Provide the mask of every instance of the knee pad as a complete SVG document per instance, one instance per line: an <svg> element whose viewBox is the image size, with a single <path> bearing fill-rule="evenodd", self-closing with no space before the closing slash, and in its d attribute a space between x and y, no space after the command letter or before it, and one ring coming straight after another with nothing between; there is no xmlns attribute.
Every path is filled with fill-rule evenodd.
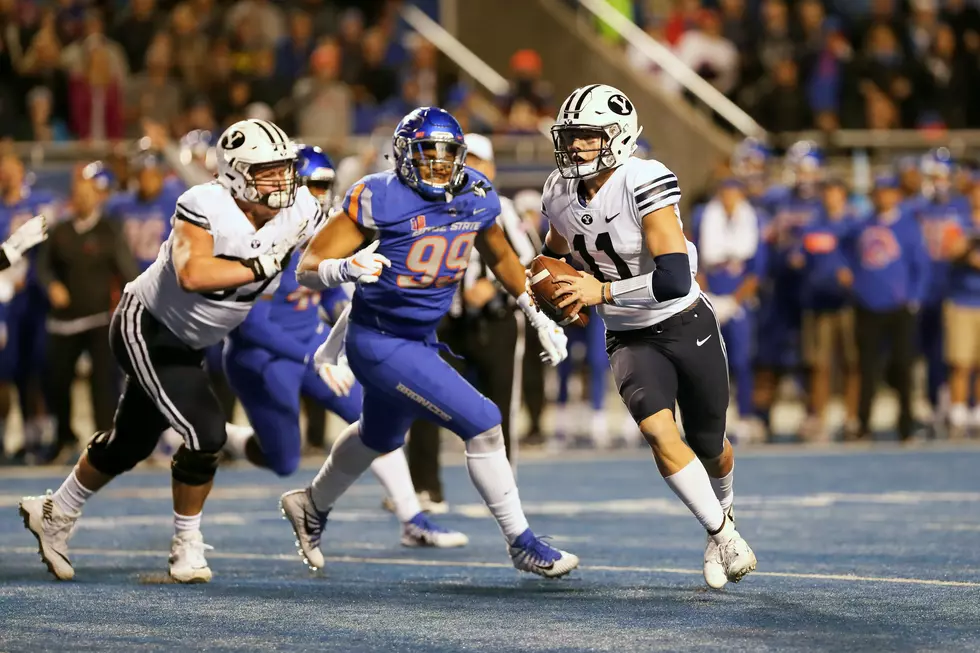
<svg viewBox="0 0 980 653"><path fill-rule="evenodd" d="M186 485L199 486L207 484L214 478L219 462L219 454L215 452L206 452L188 449L184 444L180 446L172 461L172 475L173 479Z"/></svg>
<svg viewBox="0 0 980 653"><path fill-rule="evenodd" d="M88 460L97 471L110 476L117 476L130 470L150 455L156 447L158 437L150 438L118 437L118 432L112 430L97 433L89 443L87 447Z"/></svg>
<svg viewBox="0 0 980 653"><path fill-rule="evenodd" d="M484 455L492 453L505 448L505 444L501 425L498 425L465 441L466 455Z"/></svg>

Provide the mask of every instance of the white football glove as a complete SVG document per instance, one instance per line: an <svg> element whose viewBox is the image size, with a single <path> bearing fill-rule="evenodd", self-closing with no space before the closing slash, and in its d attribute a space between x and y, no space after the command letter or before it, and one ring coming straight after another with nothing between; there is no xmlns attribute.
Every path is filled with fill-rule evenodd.
<svg viewBox="0 0 980 653"><path fill-rule="evenodd" d="M336 396L348 396L356 380L347 362L346 355L340 355L336 364L325 363L318 366L317 371L320 377Z"/></svg>
<svg viewBox="0 0 980 653"><path fill-rule="evenodd" d="M44 215L39 215L32 218L19 227L1 246L11 266L18 262L28 250L42 242L47 238L47 230L46 219Z"/></svg>
<svg viewBox="0 0 980 653"><path fill-rule="evenodd" d="M243 260L242 264L254 271L256 281L264 280L277 275L286 267L293 249L304 239L309 220L304 218L293 232L275 241L268 251L254 258Z"/></svg>
<svg viewBox="0 0 980 653"><path fill-rule="evenodd" d="M568 340L564 333L563 329L536 307L528 293L523 293L516 301L527 316L531 325L536 331L542 346L541 360L552 366L556 366L568 357L567 344Z"/></svg>
<svg viewBox="0 0 980 653"><path fill-rule="evenodd" d="M380 244L380 240L376 240L369 245L355 254L343 260L341 267L341 275L344 282L364 283L377 283L384 267L391 267L391 261L376 251Z"/></svg>

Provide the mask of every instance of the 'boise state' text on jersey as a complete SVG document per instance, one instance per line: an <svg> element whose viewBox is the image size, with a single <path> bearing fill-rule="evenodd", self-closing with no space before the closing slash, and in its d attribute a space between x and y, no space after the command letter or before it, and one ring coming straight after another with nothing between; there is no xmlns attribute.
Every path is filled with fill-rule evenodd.
<svg viewBox="0 0 980 653"><path fill-rule="evenodd" d="M600 281L614 281L652 273L657 267L645 243L642 221L643 217L662 208L671 207L681 225L679 206L681 194L677 179L673 173L659 161L631 157L614 171L592 199L585 205L579 194L580 179L563 179L558 169L554 171L545 183L542 202L543 213L555 230L567 241L574 259ZM698 256L695 246L685 239L692 277L691 288L686 296L658 303L648 309L599 304L597 308L608 330L615 331L639 329L661 322L691 305L700 295L700 287L694 278L697 272Z"/></svg>
<svg viewBox="0 0 980 653"><path fill-rule="evenodd" d="M492 226L500 212L500 200L486 177L468 167L463 190L448 199L428 200L402 183L393 170L367 176L352 186L343 202L343 210L359 224L376 232L380 242L377 252L391 260L391 267L384 269L377 283L358 285L354 295L350 319L355 323L398 336L413 339L424 339L432 334L442 317L449 311L457 286L466 268L478 233Z"/></svg>

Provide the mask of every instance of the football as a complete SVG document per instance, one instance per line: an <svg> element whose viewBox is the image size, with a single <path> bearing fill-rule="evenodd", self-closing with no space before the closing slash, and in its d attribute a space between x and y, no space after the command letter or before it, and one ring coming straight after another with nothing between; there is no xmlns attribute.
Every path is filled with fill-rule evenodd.
<svg viewBox="0 0 980 653"><path fill-rule="evenodd" d="M557 302L553 300L553 296L563 284L567 286L567 282L559 282L554 279L562 275L577 275L578 271L564 261L540 255L533 259L529 267L530 275L530 287L532 295L538 307L547 315L561 326L572 326L585 327L588 323L588 316L585 308L576 315L571 314L574 305L565 306L562 310L556 307Z"/></svg>

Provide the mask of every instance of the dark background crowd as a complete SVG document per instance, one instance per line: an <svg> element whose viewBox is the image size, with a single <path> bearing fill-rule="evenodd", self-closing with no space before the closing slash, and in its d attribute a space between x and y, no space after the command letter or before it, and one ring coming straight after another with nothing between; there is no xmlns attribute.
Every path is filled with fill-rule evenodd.
<svg viewBox="0 0 980 653"><path fill-rule="evenodd" d="M541 122L554 116L555 99L535 50L516 50L508 59L509 92L497 98L477 89L449 58L400 20L398 0L205 0L116 2L5 0L0 3L0 231L3 237L42 209L55 224L88 224L106 216L120 227L100 270L115 278L83 316L70 312L73 283L90 276L92 259L53 262L48 255L0 275L0 455L4 424L18 402L24 442L56 442L55 451L76 446L69 420L51 417L71 412L70 390L76 371L93 383L92 422L109 422L118 374L106 366L102 332L122 282L150 264L166 236L177 195L190 183L186 163L207 164L209 147L224 127L247 116L273 120L299 139L323 145L339 162L337 191L383 162L378 147L341 161L351 136L370 135L383 142L395 121L416 106L438 104L452 111L468 131L541 140ZM900 436L962 434L980 430L972 376L980 365L980 338L968 355L942 344L950 328L969 334L979 298L968 288L937 284L933 268L969 269L980 202L971 161L914 151L865 186L832 173L821 156L799 159L743 145L716 188L684 189L689 198L701 195L685 225L703 249L699 228L712 207L749 205L758 224L752 256L734 252L703 267L701 282L730 312L725 321L733 375L733 439L757 440L787 432L806 438L869 437L880 421L869 414L879 376L897 391ZM620 0L611 2L772 132L845 128L968 128L980 125L980 94L973 92L980 70L980 13L972 0ZM587 333L573 332L573 355L555 377L543 374L529 355L525 371L525 443L603 446L638 440L636 432L610 395L600 321ZM27 141L55 150L58 143L120 143L102 163L82 161L68 167L30 161L12 143ZM867 301L878 272L921 251L928 256L928 274L900 268L906 282L887 306ZM837 287L830 305L783 302L784 277L804 286L829 270ZM848 215L849 230L833 234L840 260L806 249L809 222L821 227L839 213ZM918 227L891 241L864 238L865 227L895 210ZM628 45L623 59L686 102L680 87ZM789 306L778 346L769 340L773 306ZM896 329L909 336L880 350L867 345L869 334L894 335ZM519 204L530 231L539 230L532 190ZM937 196L935 161L940 161L949 184ZM772 408L789 403L800 407L801 418ZM596 36L620 44L604 25L596 24ZM412 2L437 16L437 0ZM818 174L801 185L801 174L812 163ZM912 374L922 356L929 374ZM650 125L644 135L655 145L657 130Z"/></svg>

